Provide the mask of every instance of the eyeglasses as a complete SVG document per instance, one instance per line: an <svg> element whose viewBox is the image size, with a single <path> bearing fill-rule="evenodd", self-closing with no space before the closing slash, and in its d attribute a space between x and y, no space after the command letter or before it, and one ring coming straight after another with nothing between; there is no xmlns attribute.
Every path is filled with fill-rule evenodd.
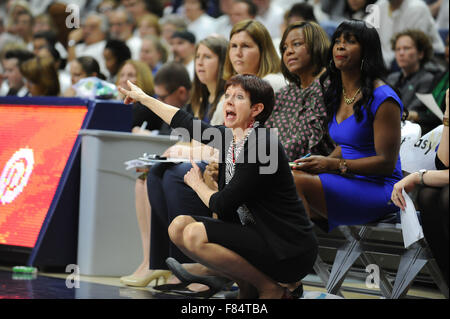
<svg viewBox="0 0 450 319"><path fill-rule="evenodd" d="M159 100L164 102L166 98L173 94L177 89L176 87L175 89L174 89L168 93L164 95L160 95L154 94L154 97Z"/></svg>

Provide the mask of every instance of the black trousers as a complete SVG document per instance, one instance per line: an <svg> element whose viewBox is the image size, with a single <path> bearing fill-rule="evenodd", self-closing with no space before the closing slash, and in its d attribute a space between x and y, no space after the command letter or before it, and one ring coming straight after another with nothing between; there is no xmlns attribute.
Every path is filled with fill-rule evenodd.
<svg viewBox="0 0 450 319"><path fill-rule="evenodd" d="M184 183L184 176L192 167L190 163L172 164L163 163L154 165L150 170L147 179L148 195L151 207L150 269L168 269L165 261L168 257L172 257L176 259L181 263L192 263L193 261L185 255L172 243L168 234L168 228L173 219L180 215L197 215L211 217L212 213L206 205L205 206L198 196L189 186ZM197 164L203 172L207 164L203 162Z"/></svg>
<svg viewBox="0 0 450 319"><path fill-rule="evenodd" d="M442 188L428 187L422 187L419 191L417 199L421 217L424 235L429 245L433 255L446 281L447 285L449 285L449 204L449 187L448 185Z"/></svg>

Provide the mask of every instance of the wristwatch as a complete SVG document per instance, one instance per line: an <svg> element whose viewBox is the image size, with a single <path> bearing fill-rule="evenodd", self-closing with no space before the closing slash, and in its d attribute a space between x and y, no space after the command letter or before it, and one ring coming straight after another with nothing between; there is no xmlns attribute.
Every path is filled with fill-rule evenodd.
<svg viewBox="0 0 450 319"><path fill-rule="evenodd" d="M419 172L420 181L420 185L424 186L425 185L423 177L424 175L427 171L426 169L420 169Z"/></svg>
<svg viewBox="0 0 450 319"><path fill-rule="evenodd" d="M345 159L339 159L339 168L338 166L340 173L340 174L344 174L346 173L348 169L347 164Z"/></svg>

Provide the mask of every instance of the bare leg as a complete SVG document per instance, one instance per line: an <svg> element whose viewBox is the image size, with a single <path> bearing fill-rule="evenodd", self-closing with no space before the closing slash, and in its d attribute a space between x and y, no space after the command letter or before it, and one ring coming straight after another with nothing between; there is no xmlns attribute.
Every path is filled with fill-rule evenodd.
<svg viewBox="0 0 450 319"><path fill-rule="evenodd" d="M310 174L300 171L293 171L294 178L298 194L301 199L310 219L314 220L317 215L327 218L327 210L325 196L322 184L318 175L314 175Z"/></svg>
<svg viewBox="0 0 450 319"><path fill-rule="evenodd" d="M147 194L147 185L146 181L141 179L136 179L135 190L136 214L138 223L141 237L143 258L142 262L133 274L133 276L142 277L146 275L149 271L149 262L150 240L150 223L151 209Z"/></svg>
<svg viewBox="0 0 450 319"><path fill-rule="evenodd" d="M191 216L178 216L169 227L169 234L173 242L185 253L191 258L212 269L236 281L244 293L251 293L251 287L255 287L259 294L260 298L279 298L284 294L284 289L276 282L261 272L242 257L236 253L220 245L208 242L206 231L203 223L196 222Z"/></svg>

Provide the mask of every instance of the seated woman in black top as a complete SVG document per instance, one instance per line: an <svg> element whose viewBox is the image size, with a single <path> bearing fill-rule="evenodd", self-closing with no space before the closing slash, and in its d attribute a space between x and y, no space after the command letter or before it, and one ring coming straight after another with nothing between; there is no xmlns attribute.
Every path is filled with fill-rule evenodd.
<svg viewBox="0 0 450 319"><path fill-rule="evenodd" d="M421 220L425 237L436 261L448 286L449 282L449 216L448 212L449 208L449 116L449 91L447 88L446 95L446 105L443 123L444 124L441 139L435 160L437 170L422 170L410 174L394 185L391 197L392 202L401 209L405 209L406 204L402 194L403 189L407 192L411 192L416 186L420 187L417 194L417 205L420 212Z"/></svg>
<svg viewBox="0 0 450 319"><path fill-rule="evenodd" d="M185 181L208 207L218 215L219 219L182 215L175 218L169 227L169 234L173 242L188 256L216 272L237 282L240 289L240 297L278 298L291 296L289 292L278 283L292 283L301 280L312 268L317 255L317 240L312 230L312 226L298 197L293 178L284 149L272 131L261 126L272 111L274 100L273 90L267 82L251 75L238 75L227 81L224 108L225 126L213 127L204 122L194 121L192 115L162 103L146 95L137 87L129 83L131 90L119 89L126 97L125 102L138 101L147 106L172 127L183 127L195 138L205 144L210 143L219 150L219 191L213 190L207 186L198 167L193 162L193 168L185 175ZM202 134L193 134L199 130Z"/></svg>

